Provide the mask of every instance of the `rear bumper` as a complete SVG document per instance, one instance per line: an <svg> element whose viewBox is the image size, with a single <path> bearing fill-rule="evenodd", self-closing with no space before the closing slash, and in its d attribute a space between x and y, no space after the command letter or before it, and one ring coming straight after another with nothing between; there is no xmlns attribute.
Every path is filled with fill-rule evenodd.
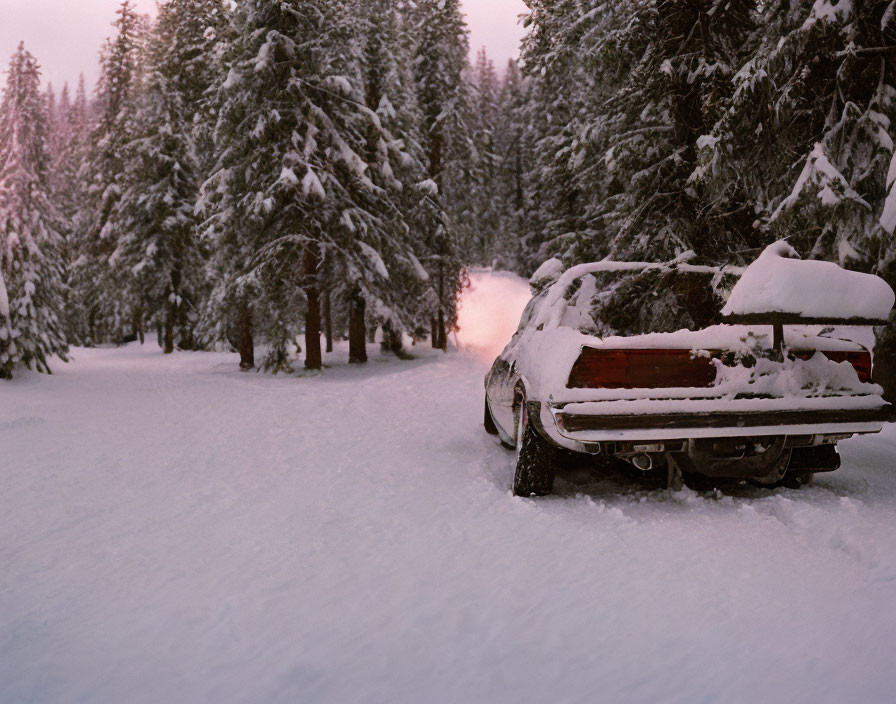
<svg viewBox="0 0 896 704"><path fill-rule="evenodd" d="M615 414L586 411L599 410L600 404L571 404L555 407L542 404L539 415L545 434L560 446L581 451L589 451L588 444L611 441L647 441L700 438L796 435L854 434L879 432L887 422L896 422L896 407L888 405L864 408L818 408L799 410L718 410L694 412L650 412L635 414ZM738 406L737 402L729 402L728 408ZM837 399L822 399L833 402Z"/></svg>

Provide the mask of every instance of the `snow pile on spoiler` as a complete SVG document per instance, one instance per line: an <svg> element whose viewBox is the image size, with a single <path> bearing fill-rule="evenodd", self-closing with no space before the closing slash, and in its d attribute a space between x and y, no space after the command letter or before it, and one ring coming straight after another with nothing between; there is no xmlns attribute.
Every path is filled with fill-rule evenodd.
<svg viewBox="0 0 896 704"><path fill-rule="evenodd" d="M887 283L877 276L846 270L831 262L802 260L794 249L783 240L771 245L747 268L734 288L721 314L728 316L779 313L798 315L805 318L840 320L861 319L886 321L896 299L893 291Z"/></svg>

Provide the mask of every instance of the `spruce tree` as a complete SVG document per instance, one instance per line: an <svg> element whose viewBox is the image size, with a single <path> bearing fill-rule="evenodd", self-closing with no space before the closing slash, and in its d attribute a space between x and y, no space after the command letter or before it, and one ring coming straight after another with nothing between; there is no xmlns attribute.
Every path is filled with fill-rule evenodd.
<svg viewBox="0 0 896 704"><path fill-rule="evenodd" d="M526 248L523 238L526 236L530 197L526 181L533 158L532 144L527 137L526 106L528 98L528 84L522 77L517 61L509 60L502 85L495 120L495 145L497 164L497 174L493 192L497 192L498 222L494 245L495 262L498 267L529 275L524 255Z"/></svg>
<svg viewBox="0 0 896 704"><path fill-rule="evenodd" d="M419 104L422 115L428 175L431 183L431 195L437 196L448 217L444 219L434 219L427 234L427 266L433 273L431 280L431 343L434 348L447 349L447 333L456 326L458 298L465 282L465 275L458 243L472 238L459 230L467 221L464 216L472 146L472 129L470 123L470 99L464 74L468 66L469 38L458 0L424 0L418 3L414 13L416 40L415 74Z"/></svg>
<svg viewBox="0 0 896 704"><path fill-rule="evenodd" d="M132 297L130 276L112 259L121 233L112 217L124 187L126 145L136 137L139 100L144 76L148 19L136 13L132 0L124 0L117 11L115 36L107 40L101 53L101 73L96 96L97 121L91 133L89 154L84 172L87 193L84 211L77 235L77 257L72 277L74 288L87 317L85 343L90 344L106 341L121 341L134 330L136 307Z"/></svg>
<svg viewBox="0 0 896 704"><path fill-rule="evenodd" d="M10 62L0 113L0 378L10 378L16 364L23 363L29 368L49 373L49 358L54 354L66 361L67 348L60 312L63 294L60 250L61 238L55 228L56 217L49 196L48 118L46 101L40 90L40 73L36 59L20 44Z"/></svg>
<svg viewBox="0 0 896 704"><path fill-rule="evenodd" d="M734 79L734 91L722 115L702 145L702 161L695 178L716 192L737 191L744 193L744 207L749 209L756 245L786 237L804 256L833 260L851 268L878 273L896 285L896 249L893 245L896 203L892 196L894 137L896 83L892 75L891 59L896 51L896 31L892 3L872 2L798 4L783 1L762 3L756 17L763 30L747 45L750 52ZM892 326L878 330L877 375L892 394L896 388L896 339Z"/></svg>
<svg viewBox="0 0 896 704"><path fill-rule="evenodd" d="M337 49L353 30L344 0L320 0L295 6L258 0L247 0L236 7L226 81L221 86L221 118L217 132L219 162L204 188L203 208L210 214L208 233L214 250L213 265L217 282L204 317L212 337L223 338L236 319L262 334L271 350L263 366L274 371L291 368L289 357L304 326L307 368L321 367L320 331L321 272L324 261L345 273L350 281L362 281L374 291L391 278L386 248L397 242L384 214L394 210L386 189L373 182L373 169L389 174L384 165L400 156L394 141L386 136L376 112L366 106L359 84L360 70L352 56L343 56ZM248 366L248 350L244 350L243 367ZM371 144L377 145L375 157L369 153Z"/></svg>
<svg viewBox="0 0 896 704"><path fill-rule="evenodd" d="M530 114L539 149L529 178L536 212L531 243L538 247L539 258L559 254L570 264L610 256L621 259L663 261L684 255L706 263L725 263L756 240L750 227L754 213L744 203L744 192L733 188L718 193L706 188L694 174L701 162L700 149L714 124L719 120L734 89L732 79L746 56L755 34L756 4L746 0L721 3L710 0L624 2L587 7L571 1L533 3L526 52L526 70L532 84ZM709 320L716 314L715 301L703 297L696 304L688 292L669 283L635 275L647 297L632 297L631 310L664 311L663 318L683 327ZM636 327L640 316L631 316L628 323Z"/></svg>
<svg viewBox="0 0 896 704"><path fill-rule="evenodd" d="M129 307L135 311L134 322L142 340L144 323L162 329L164 353L172 353L176 342L187 349L194 346L195 312L204 292L204 258L193 213L201 180L202 157L197 150L198 125L208 120L203 103L207 85L215 78L214 55L218 32L223 22L223 8L220 0L170 0L160 4L158 17L147 51L146 72L131 142L125 144L120 194L109 220L118 237L112 260L118 271L116 280L126 282Z"/></svg>
<svg viewBox="0 0 896 704"><path fill-rule="evenodd" d="M53 202L59 215L60 233L64 239L63 254L66 294L64 314L66 334L72 344L83 344L89 340L85 300L74 290L76 282L74 278L78 267L79 245L82 240L83 224L87 221L88 211L84 206L88 201L85 181L90 134L90 108L87 96L83 73L80 77L74 99L69 100L66 84L59 102L59 118L56 123L51 172Z"/></svg>
<svg viewBox="0 0 896 704"><path fill-rule="evenodd" d="M492 264L498 248L498 238L500 230L501 201L495 197L499 181L499 162L498 145L499 135L507 126L498 124L500 93L501 89L494 63L488 56L486 48L482 47L477 53L471 79L472 122L473 128L473 148L467 190L467 204L466 217L471 221L464 229L472 238L463 245L469 262L485 266Z"/></svg>

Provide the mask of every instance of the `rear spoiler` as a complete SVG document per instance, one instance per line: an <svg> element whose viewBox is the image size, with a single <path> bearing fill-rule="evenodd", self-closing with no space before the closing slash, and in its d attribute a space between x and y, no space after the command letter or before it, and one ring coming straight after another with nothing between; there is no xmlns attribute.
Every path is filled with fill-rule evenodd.
<svg viewBox="0 0 896 704"><path fill-rule="evenodd" d="M767 312L763 313L737 314L723 315L720 320L724 324L769 325L773 327L773 349L783 359L784 348L783 325L861 326L869 327L887 325L888 320L853 317L854 318L810 317L802 316L798 314L777 312Z"/></svg>
<svg viewBox="0 0 896 704"><path fill-rule="evenodd" d="M835 318L827 317L819 318L807 317L791 313L770 312L766 313L736 314L722 315L721 322L727 324L772 325L814 325L837 326L880 326L887 325L889 321L882 319L874 319L854 317L850 318Z"/></svg>

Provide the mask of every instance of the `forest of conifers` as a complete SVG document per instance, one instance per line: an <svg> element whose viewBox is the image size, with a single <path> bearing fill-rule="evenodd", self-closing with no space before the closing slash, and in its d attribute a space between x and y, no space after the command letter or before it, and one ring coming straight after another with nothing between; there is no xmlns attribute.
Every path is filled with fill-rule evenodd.
<svg viewBox="0 0 896 704"><path fill-rule="evenodd" d="M860 0L528 0L521 59L497 70L482 50L470 66L468 36L458 0L162 0L152 22L124 0L101 54L101 77L95 89L43 87L37 59L21 45L10 61L0 114L0 377L9 377L19 363L45 372L53 355L65 360L68 346L119 343L152 334L165 351L231 346L241 353L241 367L253 367L255 343L263 343L262 369L289 370L302 346L306 368L320 368L333 339L349 339L352 361L362 362L370 329L381 326L385 345L398 352L404 335L445 349L469 266L495 266L527 274L552 255L568 265L603 258L744 265L769 243L785 237L804 257L826 259L896 282L896 161L896 2ZM631 320L650 307L686 325L696 322L686 294L654 280L632 288ZM896 349L890 327L878 330L878 358Z"/></svg>

